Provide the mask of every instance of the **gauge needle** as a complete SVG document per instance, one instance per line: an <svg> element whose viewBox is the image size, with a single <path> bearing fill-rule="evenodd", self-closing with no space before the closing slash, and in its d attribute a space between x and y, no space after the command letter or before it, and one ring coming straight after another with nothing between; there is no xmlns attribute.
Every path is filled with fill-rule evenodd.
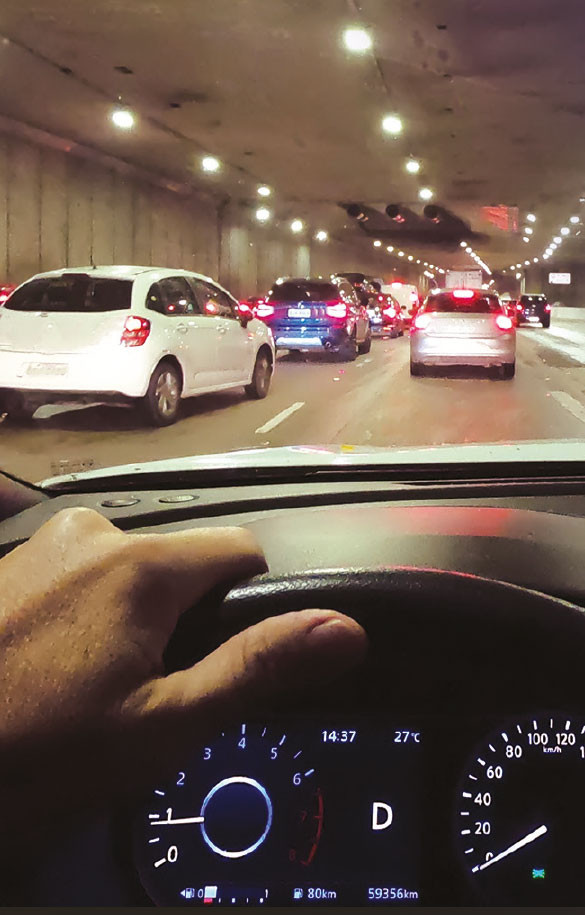
<svg viewBox="0 0 585 915"><path fill-rule="evenodd" d="M527 835L523 838L509 847L509 848L472 869L472 872L480 871L492 865L542 836L547 832L547 827L543 825Z"/></svg>
<svg viewBox="0 0 585 915"><path fill-rule="evenodd" d="M199 816L197 817L178 818L174 819L158 820L151 821L150 825L158 827L162 825L190 824L195 823L204 823L204 816Z"/></svg>

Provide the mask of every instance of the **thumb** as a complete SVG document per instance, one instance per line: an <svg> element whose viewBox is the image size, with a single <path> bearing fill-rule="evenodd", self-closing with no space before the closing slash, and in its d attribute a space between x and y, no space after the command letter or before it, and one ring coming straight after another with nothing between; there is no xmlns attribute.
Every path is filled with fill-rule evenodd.
<svg viewBox="0 0 585 915"><path fill-rule="evenodd" d="M351 618L330 610L304 610L266 619L233 637L191 668L150 682L135 693L125 705L124 716L129 715L141 731L144 726L148 732L157 735L157 744L166 741L165 746L179 745L186 736L186 745L191 747L194 739L199 742L241 716L256 716L271 707L278 696L328 681L361 661L367 650L367 637L360 625Z"/></svg>

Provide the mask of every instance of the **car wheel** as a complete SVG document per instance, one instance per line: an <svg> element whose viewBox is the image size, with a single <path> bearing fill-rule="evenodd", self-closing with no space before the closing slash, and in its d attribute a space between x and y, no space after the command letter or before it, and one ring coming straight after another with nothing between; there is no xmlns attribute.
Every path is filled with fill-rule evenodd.
<svg viewBox="0 0 585 915"><path fill-rule="evenodd" d="M338 358L342 361L352 362L356 360L358 353L358 348L355 334L350 337L339 347Z"/></svg>
<svg viewBox="0 0 585 915"><path fill-rule="evenodd" d="M179 370L169 362L162 362L153 373L143 403L147 417L152 424L158 426L165 426L173 424L177 418L180 405L182 384Z"/></svg>
<svg viewBox="0 0 585 915"><path fill-rule="evenodd" d="M549 315L548 317L543 318L541 324L542 322L542 327L546 329L550 327L551 320Z"/></svg>
<svg viewBox="0 0 585 915"><path fill-rule="evenodd" d="M500 377L503 379L512 379L515 374L515 362L503 364L500 368Z"/></svg>
<svg viewBox="0 0 585 915"><path fill-rule="evenodd" d="M363 343L358 346L358 352L363 355L367 354L371 351L372 341L372 335L370 330L368 333Z"/></svg>
<svg viewBox="0 0 585 915"><path fill-rule="evenodd" d="M266 397L269 391L273 369L272 360L266 351L260 351L257 355L251 382L250 384L245 386L245 391L248 397L256 399L262 399Z"/></svg>
<svg viewBox="0 0 585 915"><path fill-rule="evenodd" d="M410 366L410 372L411 376L422 376L424 373L424 364L417 362L413 362L411 359Z"/></svg>

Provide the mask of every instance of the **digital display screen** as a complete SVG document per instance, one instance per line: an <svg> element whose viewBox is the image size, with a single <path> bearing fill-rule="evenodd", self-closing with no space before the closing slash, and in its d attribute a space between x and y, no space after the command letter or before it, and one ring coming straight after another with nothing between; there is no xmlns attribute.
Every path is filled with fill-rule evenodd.
<svg viewBox="0 0 585 915"><path fill-rule="evenodd" d="M423 733L404 722L381 726L369 720L322 721L290 724L248 723L223 733L193 755L171 780L154 787L134 825L134 856L140 879L149 897L158 905L311 905L416 904L419 900Z"/></svg>

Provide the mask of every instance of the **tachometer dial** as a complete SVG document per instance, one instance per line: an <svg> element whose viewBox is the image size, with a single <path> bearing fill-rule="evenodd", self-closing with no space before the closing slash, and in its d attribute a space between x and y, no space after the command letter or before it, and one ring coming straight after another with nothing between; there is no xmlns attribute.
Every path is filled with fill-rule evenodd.
<svg viewBox="0 0 585 915"><path fill-rule="evenodd" d="M542 715L534 718L512 722L493 733L477 747L463 777L456 802L456 829L464 865L472 881L485 900L494 904L553 905L582 905L585 898L585 720L563 715Z"/></svg>
<svg viewBox="0 0 585 915"><path fill-rule="evenodd" d="M169 783L157 785L134 827L135 858L141 882L152 900L162 905L200 904L229 905L271 903L273 886L282 885L311 864L318 850L323 821L323 799L315 768L292 733L268 727L242 724L236 731L227 731L197 753Z"/></svg>

